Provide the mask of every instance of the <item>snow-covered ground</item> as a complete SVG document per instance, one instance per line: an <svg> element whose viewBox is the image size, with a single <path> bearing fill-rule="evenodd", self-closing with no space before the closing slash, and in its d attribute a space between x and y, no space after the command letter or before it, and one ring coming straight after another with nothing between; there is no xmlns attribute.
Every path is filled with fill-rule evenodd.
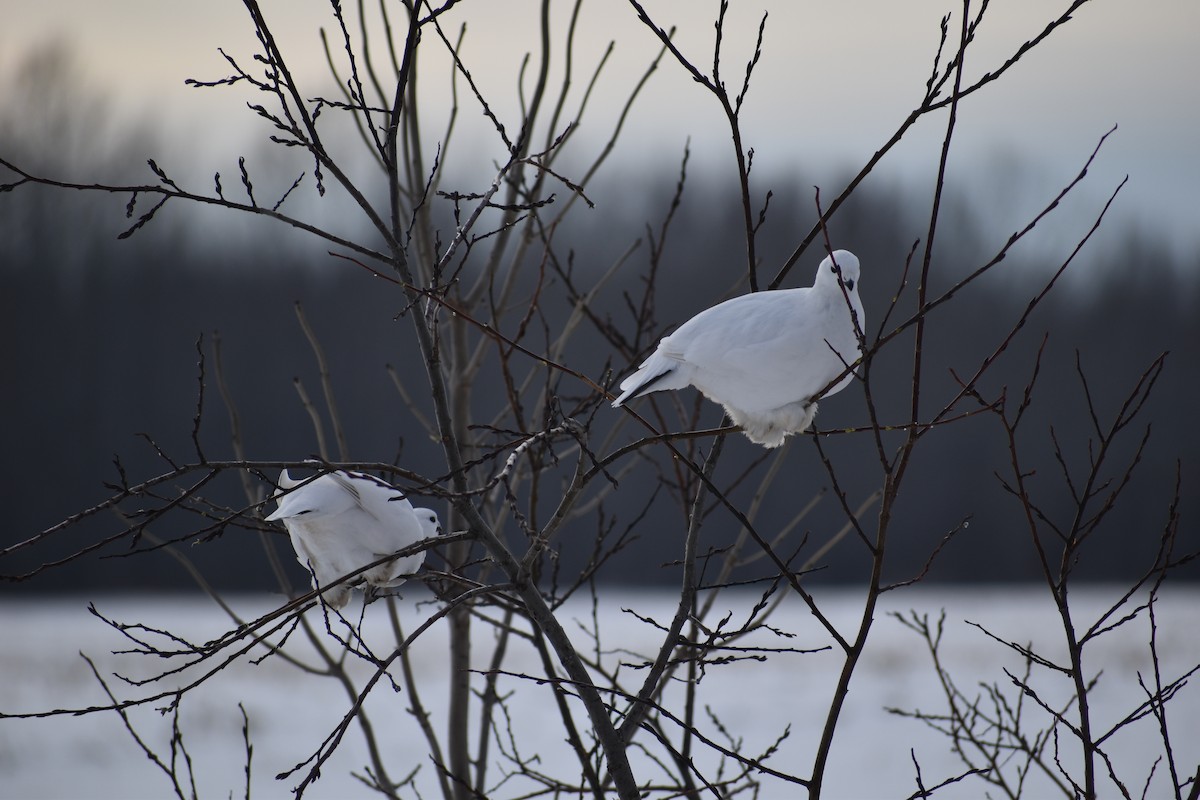
<svg viewBox="0 0 1200 800"><path fill-rule="evenodd" d="M887 611L947 614L941 658L961 689L974 696L981 682L999 684L1015 702L1016 691L1002 670L1022 671L1021 659L969 623L978 622L1003 639L1032 643L1051 659L1063 653L1056 614L1042 589L919 589L887 594L837 732L824 795L831 798L906 797L915 792L913 753L928 786L964 770L945 739L919 722L885 713L885 706L941 712L945 707L926 647ZM256 666L243 657L184 699L178 719L202 799L245 796L245 758L239 701L249 716L252 742L251 797L288 797L304 771L279 782L274 776L310 756L343 717L352 702L343 685L272 656ZM141 677L170 665L146 655L112 653L132 644L88 613L84 598L5 601L0 607L0 712L13 713L104 704L106 697L80 653L92 658L112 689L125 699L153 693L152 687L132 688L112 676ZM173 795L169 782L136 745L115 712L0 721L0 798L159 798ZM746 660L709 669L700 684L700 697L748 754L759 753L792 726L770 766L800 776L808 774L841 660L833 651ZM1138 674L1151 681L1145 614L1088 646L1090 673L1103 672L1093 698L1093 730L1105 729L1144 700ZM385 680L372 693L366 709L393 779L417 769L423 797L437 797L428 745L411 714L408 690L396 694ZM96 608L111 618L168 630L193 642L217 637L231 626L221 610L205 597L94 597ZM541 753L540 770L572 775L550 690L525 679L503 678L514 741L525 757ZM606 663L633 662L654 650L658 633L622 609L666 621L675 603L668 593L609 591L597 611ZM1169 680L1200 663L1200 639L1195 622L1200 590L1169 591L1160 601L1156 618L1162 673ZM420 695L439 733L445 729L448 679L445 624L439 622L411 650ZM1156 721L1147 719L1106 743L1119 774L1137 797L1162 746ZM370 764L361 732L353 727L305 796L317 799L371 795L351 774ZM1180 772L1191 775L1200 761L1200 687L1188 685L1167 708ZM797 635L794 639L760 638L757 643L796 648L822 647L830 642L806 608L799 602L782 605L771 624ZM135 728L149 747L168 761L171 718L154 710L163 700L129 713ZM848 633L861 614L858 592L831 589L820 596L829 616ZM591 626L592 606L580 601L561 610L559 617L580 648L595 647L583 629ZM1120 593L1097 586L1073 595L1078 618L1088 624ZM363 637L386 656L392 632L382 603L369 607ZM1062 675L1035 670L1035 683L1044 698L1058 703L1069 696ZM536 673L540 664L531 648L514 644L504 665L510 673ZM262 595L229 598L236 612L250 618L273 608L277 599ZM754 594L722 594L712 621L731 609L735 621L748 613ZM493 633L478 624L472 666L485 669L492 655ZM409 597L400 604L408 632L436 610ZM945 798L981 797L987 786L969 778L936 795ZM761 798L801 797L794 786L764 777ZM307 663L317 663L301 632L294 632L287 650ZM1167 796L1166 765L1161 763L1148 796ZM494 789L493 797L517 796L530 787L514 781ZM373 671L369 664L353 659L350 670L360 687ZM1062 760L1069 767L1078 763L1078 750L1064 734ZM1043 727L1046 715L1027 705L1027 723ZM1034 776L1026 797L1052 796ZM710 770L714 760L698 753L697 763ZM641 672L625 680L637 687Z"/></svg>

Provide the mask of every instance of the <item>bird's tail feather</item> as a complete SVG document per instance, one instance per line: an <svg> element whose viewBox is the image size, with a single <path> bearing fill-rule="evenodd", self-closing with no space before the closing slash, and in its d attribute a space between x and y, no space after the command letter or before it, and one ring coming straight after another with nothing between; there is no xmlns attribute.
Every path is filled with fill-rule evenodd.
<svg viewBox="0 0 1200 800"><path fill-rule="evenodd" d="M638 369L620 384L622 392L612 403L613 408L619 407L629 400L656 391L679 389L688 385L686 378L681 375L679 370L680 362L656 351Z"/></svg>

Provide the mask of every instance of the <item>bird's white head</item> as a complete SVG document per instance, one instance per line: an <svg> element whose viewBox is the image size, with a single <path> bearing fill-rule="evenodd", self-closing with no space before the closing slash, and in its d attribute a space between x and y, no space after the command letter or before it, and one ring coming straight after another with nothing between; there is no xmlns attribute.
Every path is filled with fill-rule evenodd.
<svg viewBox="0 0 1200 800"><path fill-rule="evenodd" d="M292 480L285 469L280 476L279 484L282 490L292 489L289 493L277 495L279 504L277 510L265 517L265 521L279 521L296 518L303 520L315 519L338 514L348 510L356 504L355 498L330 477L324 475L308 483L301 480Z"/></svg>
<svg viewBox="0 0 1200 800"><path fill-rule="evenodd" d="M423 538L435 538L440 535L442 531L440 521L437 513L430 509L424 508L413 508L414 511L421 526Z"/></svg>
<svg viewBox="0 0 1200 800"><path fill-rule="evenodd" d="M858 258L848 250L836 250L822 261L818 269L815 285L828 285L836 287L839 277L849 293L857 290L860 274L860 264Z"/></svg>

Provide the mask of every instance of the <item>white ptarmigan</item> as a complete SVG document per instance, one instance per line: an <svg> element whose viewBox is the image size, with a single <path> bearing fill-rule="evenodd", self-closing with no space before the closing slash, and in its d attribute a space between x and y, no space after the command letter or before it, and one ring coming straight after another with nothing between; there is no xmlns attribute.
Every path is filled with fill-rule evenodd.
<svg viewBox="0 0 1200 800"><path fill-rule="evenodd" d="M858 331L865 331L866 320L859 294L860 262L850 251L836 250L821 262L812 287L758 292L733 298L699 313L663 339L642 365L619 385L622 392L612 404L617 408L631 399L656 391L680 389L690 385L721 405L751 441L769 448L780 446L788 435L808 429L817 411L816 395L862 356ZM854 374L848 373L822 396L833 395L851 382Z"/></svg>
<svg viewBox="0 0 1200 800"><path fill-rule="evenodd" d="M265 520L282 522L288 531L298 561L314 575L314 588L333 587L322 593L326 603L335 610L344 607L349 599L352 584L365 583L372 589L399 586L424 563L425 551L378 565L347 583L331 586L341 577L423 539L437 536L441 530L437 514L431 510L413 507L400 490L381 480L362 473L343 471L330 472L308 482L292 479L285 468L279 477L278 508Z"/></svg>

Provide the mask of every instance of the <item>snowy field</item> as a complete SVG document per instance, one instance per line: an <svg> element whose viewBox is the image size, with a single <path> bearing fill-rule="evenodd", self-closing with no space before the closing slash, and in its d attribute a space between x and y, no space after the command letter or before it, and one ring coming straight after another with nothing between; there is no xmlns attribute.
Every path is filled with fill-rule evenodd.
<svg viewBox="0 0 1200 800"><path fill-rule="evenodd" d="M251 798L289 797L302 772L280 782L273 777L310 755L347 712L351 700L338 682L311 674L277 657L255 666L242 659L183 700L179 725L192 760L199 798L245 797L245 759L239 701L249 716L252 741ZM882 612L851 690L836 738L824 796L832 798L904 798L915 792L913 751L927 786L963 771L946 740L917 721L887 714L884 707L945 709L927 651L918 636ZM5 601L0 607L0 711L11 713L102 704L106 697L79 653L86 653L122 698L140 695L110 675L145 676L164 663L148 656L112 654L130 644L87 612L85 598ZM0 798L157 798L173 796L169 782L138 748L116 714L24 720L0 719ZM745 753L759 753L790 724L792 733L769 763L782 771L807 775L841 660L826 652L747 661L710 669L701 684L701 699L744 744ZM1021 660L966 621L978 622L1002 638L1041 645L1050 657L1062 656L1056 615L1042 590L1026 589L923 589L886 594L884 611L947 612L942 658L962 689L974 695L979 682L998 683L1013 692L1002 668L1021 672ZM1105 729L1145 699L1137 675L1149 678L1148 623L1144 615L1090 647L1090 673L1102 672L1094 698L1094 725ZM418 782L424 799L437 796L425 741L413 720L407 696L381 684L366 706L393 779L420 767ZM215 637L230 627L222 611L206 598L94 597L97 608L108 617L160 627L195 642ZM597 616L607 659L633 661L656 646L655 630L621 611L624 607L661 620L669 618L675 600L667 593L613 592L603 597ZM506 678L514 739L525 754L542 753L545 771L571 774L549 691L528 681ZM1172 679L1200 662L1200 637L1196 622L1200 590L1177 590L1161 597L1157 618L1163 679ZM412 661L423 701L439 731L444 729L447 674L444 625L438 624L416 643ZM1119 773L1137 797L1161 748L1156 722L1149 719L1107 743ZM373 796L350 774L369 764L362 736L353 728L305 797L330 798ZM1167 708L1180 771L1191 775L1200 761L1200 686L1188 685ZM785 646L818 647L828 643L804 605L782 606L772 624L798 635ZM145 707L130 714L146 744L167 759L171 719ZM848 632L859 616L857 593L832 589L820 595L830 617ZM580 603L561 610L560 618L579 646L589 647L590 604ZM1088 624L1118 592L1095 587L1073 595L1078 616ZM390 633L385 607L369 607L363 637L386 654ZM250 617L271 610L275 598L242 595L229 600L237 613ZM970 778L935 795L944 798L981 798L988 787ZM1043 670L1034 681L1047 698L1066 698L1065 680ZM506 666L512 672L537 672L533 651L514 646ZM402 604L405 628L411 630L434 609L408 598ZM492 633L479 625L473 665L482 669L491 657ZM797 787L764 778L761 798L801 797ZM755 597L725 593L716 606L744 616ZM312 656L298 632L288 643L288 652L305 661ZM493 790L493 798L520 796L525 788L513 782ZM1147 796L1168 795L1162 764ZM351 669L360 684L371 674L370 665L356 660ZM1026 797L1052 797L1047 786L1033 782ZM1064 740L1064 763L1078 764L1077 748Z"/></svg>

